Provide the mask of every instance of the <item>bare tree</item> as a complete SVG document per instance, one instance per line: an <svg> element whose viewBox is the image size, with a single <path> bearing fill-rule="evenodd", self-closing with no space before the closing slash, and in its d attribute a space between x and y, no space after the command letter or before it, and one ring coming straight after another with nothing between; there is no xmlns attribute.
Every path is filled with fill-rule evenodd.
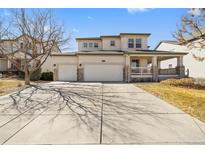
<svg viewBox="0 0 205 154"><path fill-rule="evenodd" d="M186 46L189 50L194 49L204 52L203 49L205 49L205 9L201 8L197 8L199 9L190 9L189 13L185 16L183 16L181 20L181 24L173 35L176 38L180 45L182 45ZM197 55L193 53L192 53L194 58L199 61L201 61L205 60L205 56L201 55L203 54Z"/></svg>
<svg viewBox="0 0 205 154"><path fill-rule="evenodd" d="M70 36L64 38L65 32L62 25L57 22L53 15L52 11L47 9L35 9L31 10L21 9L17 9L11 12L10 22L8 26L6 26L4 20L0 21L0 54L2 55L15 65L17 69L25 73L25 84L28 85L30 84L30 77L32 73L40 69L44 63L51 54L51 52L65 48L68 44L70 40Z"/></svg>

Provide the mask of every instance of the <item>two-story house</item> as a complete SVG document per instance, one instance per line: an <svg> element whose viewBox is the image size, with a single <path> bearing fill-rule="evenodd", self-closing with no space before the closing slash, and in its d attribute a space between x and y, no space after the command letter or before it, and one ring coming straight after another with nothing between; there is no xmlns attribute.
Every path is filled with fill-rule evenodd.
<svg viewBox="0 0 205 154"><path fill-rule="evenodd" d="M31 54L33 56L42 53L41 48L39 43L36 43L35 48L35 50L34 51L32 44L32 38L26 35L22 35L14 39L6 40L1 40L0 56L0 73L5 72L14 72L18 71L16 65L10 61L5 57L3 52L1 50L5 50L3 51L9 53L13 54L13 58L17 59L19 61L19 65L23 65L23 61L25 58L25 52L24 54L23 49L28 43L29 52L26 56L27 59L31 58ZM49 56L46 61L42 66L41 68L42 72L51 71L53 70L52 61L51 62L51 57ZM59 48L58 47L54 47L52 53L57 52L55 53L59 53L61 52Z"/></svg>
<svg viewBox="0 0 205 154"><path fill-rule="evenodd" d="M123 82L138 81L156 81L168 78L179 78L184 76L183 56L187 53L181 52L172 52L153 50L149 50L148 43L149 33L120 33L119 35L115 35L95 37L81 38L76 38L78 45L78 52L67 53L53 54L52 59L54 70L54 79L64 81L125 81ZM160 69L160 61L175 58L177 59L177 67L170 69Z"/></svg>

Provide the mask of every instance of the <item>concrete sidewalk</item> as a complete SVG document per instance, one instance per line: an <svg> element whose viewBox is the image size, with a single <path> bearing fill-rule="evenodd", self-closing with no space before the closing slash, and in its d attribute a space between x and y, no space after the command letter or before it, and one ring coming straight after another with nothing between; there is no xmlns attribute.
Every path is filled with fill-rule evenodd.
<svg viewBox="0 0 205 154"><path fill-rule="evenodd" d="M0 143L3 144L205 144L205 124L158 98L138 88L131 84L121 84L82 83L56 82L52 82L32 87L9 95L0 97Z"/></svg>

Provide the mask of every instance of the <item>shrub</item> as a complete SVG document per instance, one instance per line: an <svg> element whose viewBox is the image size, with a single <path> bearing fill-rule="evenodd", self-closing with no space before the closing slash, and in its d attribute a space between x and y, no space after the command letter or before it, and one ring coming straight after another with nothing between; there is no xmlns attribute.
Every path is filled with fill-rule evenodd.
<svg viewBox="0 0 205 154"><path fill-rule="evenodd" d="M31 81L35 81L40 80L41 76L41 69L39 69L35 71L31 74L30 79Z"/></svg>
<svg viewBox="0 0 205 154"><path fill-rule="evenodd" d="M181 79L171 79L165 80L160 82L161 84L173 86L180 87L192 88L197 89L205 89L205 87L197 83L191 78L183 78Z"/></svg>
<svg viewBox="0 0 205 154"><path fill-rule="evenodd" d="M18 77L24 79L25 73L23 71L19 71L18 73Z"/></svg>
<svg viewBox="0 0 205 154"><path fill-rule="evenodd" d="M41 78L39 79L43 80L48 81L53 81L53 72L44 72L41 74Z"/></svg>

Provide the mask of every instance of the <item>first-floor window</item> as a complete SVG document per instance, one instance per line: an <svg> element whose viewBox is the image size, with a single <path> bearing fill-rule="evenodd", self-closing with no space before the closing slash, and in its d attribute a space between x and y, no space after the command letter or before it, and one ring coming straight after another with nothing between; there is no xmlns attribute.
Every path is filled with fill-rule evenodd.
<svg viewBox="0 0 205 154"><path fill-rule="evenodd" d="M131 62L131 66L134 67L139 67L140 65L139 60L137 59L133 59Z"/></svg>
<svg viewBox="0 0 205 154"><path fill-rule="evenodd" d="M137 38L136 41L136 48L141 48L142 46L142 42L140 38Z"/></svg>
<svg viewBox="0 0 205 154"><path fill-rule="evenodd" d="M93 47L93 43L90 42L89 44L89 48L92 48Z"/></svg>
<svg viewBox="0 0 205 154"><path fill-rule="evenodd" d="M132 38L128 39L128 48L134 48L134 39L130 39Z"/></svg>
<svg viewBox="0 0 205 154"><path fill-rule="evenodd" d="M98 48L98 43L94 43L94 48Z"/></svg>
<svg viewBox="0 0 205 154"><path fill-rule="evenodd" d="M83 44L84 49L85 48L87 48L87 43L85 41Z"/></svg>

